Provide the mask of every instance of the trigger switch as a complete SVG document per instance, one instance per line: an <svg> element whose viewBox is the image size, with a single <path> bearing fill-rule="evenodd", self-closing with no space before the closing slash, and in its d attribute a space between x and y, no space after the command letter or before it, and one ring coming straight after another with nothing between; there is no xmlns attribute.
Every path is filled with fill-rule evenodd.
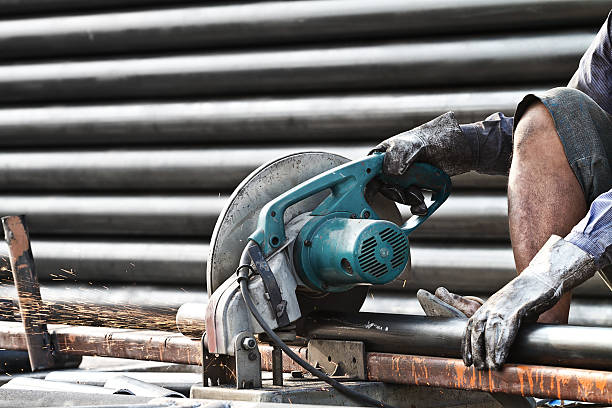
<svg viewBox="0 0 612 408"><path fill-rule="evenodd" d="M415 186L411 186L407 188L403 188L391 185L385 184L380 187L380 192L389 199L398 203L410 206L411 213L415 215L425 215L428 209L425 203L425 199L420 189Z"/></svg>

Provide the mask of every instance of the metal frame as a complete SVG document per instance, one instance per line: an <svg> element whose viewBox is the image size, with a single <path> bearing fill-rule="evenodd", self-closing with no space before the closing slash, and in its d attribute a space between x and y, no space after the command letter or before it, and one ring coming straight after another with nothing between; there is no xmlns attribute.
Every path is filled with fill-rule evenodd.
<svg viewBox="0 0 612 408"><path fill-rule="evenodd" d="M29 360L32 371L43 370L60 367L77 367L80 363L81 357L63 355L57 351L52 342L47 327L46 318L47 312L41 297L39 284L35 269L34 261L30 245L28 230L25 221L25 216L7 216L2 218L2 223L6 240L8 244L12 274L18 296L19 309L24 328Z"/></svg>

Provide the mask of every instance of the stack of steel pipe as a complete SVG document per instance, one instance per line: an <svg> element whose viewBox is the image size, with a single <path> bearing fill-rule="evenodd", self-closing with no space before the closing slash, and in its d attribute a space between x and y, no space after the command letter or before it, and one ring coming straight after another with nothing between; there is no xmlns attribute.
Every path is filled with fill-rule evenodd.
<svg viewBox="0 0 612 408"><path fill-rule="evenodd" d="M212 4L158 0L0 0L0 215L27 213L37 267L48 301L63 305L80 292L82 304L100 304L94 288L107 287L119 294L116 304L167 309L166 294L150 295L147 305L135 305L124 293L149 293L151 285L178 292L204 293L204 274L211 231L226 198L244 177L264 162L300 150L327 150L358 159L381 140L453 109L462 123L480 120L499 110L510 116L524 94L566 84L609 10L608 0L510 0L428 1L304 0L289 2L216 2ZM454 178L454 193L445 205L411 238L413 278L389 285L368 303L369 311L384 311L392 303L414 305L415 289L442 286L463 293L490 295L516 274L508 235L505 178L468 174ZM580 311L573 323L611 325L612 318L597 318L609 292L594 279L575 292ZM7 264L0 264L0 277L8 279Z"/></svg>

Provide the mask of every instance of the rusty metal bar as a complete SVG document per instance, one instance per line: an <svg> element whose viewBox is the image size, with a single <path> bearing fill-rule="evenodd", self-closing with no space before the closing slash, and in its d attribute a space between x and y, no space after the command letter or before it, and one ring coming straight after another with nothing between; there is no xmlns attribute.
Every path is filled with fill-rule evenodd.
<svg viewBox="0 0 612 408"><path fill-rule="evenodd" d="M19 309L25 330L25 337L32 371L48 369L54 367L56 363L45 320L45 310L40 293L40 288L36 274L32 252L30 246L27 228L25 224L25 216L8 216L2 218L5 237L8 244L10 261L13 278L18 294Z"/></svg>
<svg viewBox="0 0 612 408"><path fill-rule="evenodd" d="M465 367L460 359L369 352L367 356L368 380L390 383L438 386L442 387L535 396L546 398L560 398L593 402L612 403L612 372L532 365L506 364L502 370L480 371ZM59 326L51 328L50 333L53 343L61 353L76 355L91 355L201 365L200 339L191 339L176 333L103 328ZM22 350L26 348L24 328L15 322L0 323L0 345L7 349ZM273 371L273 346L259 344L262 357L262 370ZM283 353L283 366L285 373L302 369ZM307 347L292 347L302 358L307 359Z"/></svg>
<svg viewBox="0 0 612 408"><path fill-rule="evenodd" d="M176 333L157 331L137 331L129 329L123 329L96 327L51 326L49 332L51 341L57 351L69 355L111 357L185 364L201 365L201 341L197 339L192 339ZM21 324L14 322L0 322L0 347L10 350L25 350L27 347L24 329ZM259 344L263 370L272 372L272 345ZM286 372L301 370L299 366L283 353L283 367ZM306 359L306 347L295 347L294 351Z"/></svg>
<svg viewBox="0 0 612 408"><path fill-rule="evenodd" d="M607 404L612 403L612 372L529 365L506 364L502 370L491 370L479 371L473 368L466 368L462 360L457 359L381 353L367 353L368 380L388 383L417 385L503 393L526 396L584 401Z"/></svg>

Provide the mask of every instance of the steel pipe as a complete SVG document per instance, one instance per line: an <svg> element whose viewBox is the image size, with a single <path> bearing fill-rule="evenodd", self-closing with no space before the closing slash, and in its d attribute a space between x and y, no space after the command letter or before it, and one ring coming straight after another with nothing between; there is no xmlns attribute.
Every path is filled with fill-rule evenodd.
<svg viewBox="0 0 612 408"><path fill-rule="evenodd" d="M52 276L54 282L46 282L41 285L41 297L46 302L66 305L84 303L94 305L100 308L109 306L141 309L152 313L161 310L176 312L182 304L195 302L207 302L206 289L202 286L195 286L181 285L181 282L174 282L176 286L128 285L103 285L88 283L73 283L74 278L65 272L60 276L61 272ZM8 310L12 308L13 301L16 297L16 290L11 281L0 283L0 308Z"/></svg>
<svg viewBox="0 0 612 408"><path fill-rule="evenodd" d="M112 283L120 282L158 284L204 285L204 274L208 252L208 243L200 241L169 241L149 240L133 241L123 240L109 241L87 240L50 240L42 239L31 242L40 280L70 280ZM411 243L412 272L411 279L394 281L386 287L392 290L414 293L415 289L422 288L434 291L438 286L446 286L449 290L461 293L494 293L516 275L511 248L507 245L488 245ZM608 296L610 291L597 276L573 290L578 295ZM4 247L0 246L0 256L6 253Z"/></svg>
<svg viewBox="0 0 612 408"><path fill-rule="evenodd" d="M226 196L162 195L122 196L117 195L103 196L84 196L79 194L46 196L37 195L5 196L0 202L0 214L24 213L28 215L28 222L31 233L57 236L66 234L81 235L99 235L134 236L141 235L167 237L176 236L180 237L191 236L201 237L210 236L219 214L225 203Z"/></svg>
<svg viewBox="0 0 612 408"><path fill-rule="evenodd" d="M98 235L133 236L138 235L172 237L209 237L227 199L226 195L203 196L185 195L100 196L64 195L9 195L0 200L0 214L24 213L28 215L28 223L31 233L38 235ZM504 194L480 195L456 193L437 212L411 236L418 238L446 238L451 236L455 239L491 239L508 240L507 200ZM406 218L411 216L408 207L402 206L402 215Z"/></svg>
<svg viewBox="0 0 612 408"><path fill-rule="evenodd" d="M460 121L464 123L481 120L493 112L502 111L510 116L525 94L545 89L541 87L535 90L527 88L499 90L410 93L386 93L308 97L288 97L221 100L116 104L31 107L0 109L0 146L64 146L168 143L175 147L181 143L236 143L268 141L281 142L333 142L362 140L369 145L425 122L446 111L453 110ZM0 75L0 90L4 86ZM172 79L181 76L172 74Z"/></svg>
<svg viewBox="0 0 612 408"><path fill-rule="evenodd" d="M176 241L172 242L154 241L116 241L58 240L35 240L31 243L40 280L68 280L84 282L100 282L105 283L120 282L153 284L157 283L164 284L198 285L204 286L204 274L209 246L204 242ZM0 256L2 256L3 247L0 247Z"/></svg>
<svg viewBox="0 0 612 408"><path fill-rule="evenodd" d="M448 243L449 244L431 243L411 243L412 278L408 280L397 280L388 285L389 289L401 291L421 288L433 291L440 286L444 286L451 291L467 294L474 293L492 293L498 290L516 276L513 254L511 248L507 245L476 245L467 243L459 245ZM574 290L573 293L582 296L610 296L610 291L599 277L595 276Z"/></svg>
<svg viewBox="0 0 612 408"><path fill-rule="evenodd" d="M44 301L42 307L43 312L42 317L48 324L63 324L83 326L106 327L168 331L177 331L175 319L176 310L159 308L158 310L143 309L129 305L100 305L83 302L64 303ZM1 308L2 320L20 320L20 314L17 307Z"/></svg>
<svg viewBox="0 0 612 408"><path fill-rule="evenodd" d="M387 352L456 358L461 356L461 344L467 321L466 319L432 318L421 316L398 315L371 313L345 314L341 313L317 313L309 316L304 324L303 335L309 338L364 341L368 351ZM610 370L612 366L612 345L608 340L612 334L612 328L556 325L530 324L522 327L509 355L509 362L515 362L570 367Z"/></svg>
<svg viewBox="0 0 612 408"><path fill-rule="evenodd" d="M0 102L26 101L62 101L177 97L181 96L267 94L307 91L323 91L388 89L395 90L410 87L478 85L489 82L504 85L542 81L564 84L575 70L577 62L595 36L592 31L572 31L528 35L522 34L484 38L455 38L445 41L425 40L407 43L390 42L345 46L325 46L296 49L276 49L263 51L225 52L189 55L68 62L54 62L18 65L5 65L0 67ZM38 123L33 117L30 123Z"/></svg>
<svg viewBox="0 0 612 408"><path fill-rule="evenodd" d="M480 371L466 368L462 360L454 359L383 353L368 353L367 358L368 376L369 380L395 384L405 384L471 390L477 390L489 392L577 401L584 401L607 404L612 403L612 372L560 368L543 366L506 364L502 370L491 370Z"/></svg>
<svg viewBox="0 0 612 408"><path fill-rule="evenodd" d="M0 47L3 51L2 58L9 58L72 55L96 55L105 53L216 48L226 46L287 43L360 38L382 38L392 36L421 36L429 34L486 32L550 27L599 26L609 11L609 3L604 0L559 0L543 2L532 0L510 1L479 0L463 1L419 1L385 0L374 2L363 0L352 0L341 3L333 1L260 2L251 4L236 4L137 11L103 13L8 20L0 23ZM440 15L444 15L445 24L439 24ZM488 18L477 18L484 15Z"/></svg>
<svg viewBox="0 0 612 408"><path fill-rule="evenodd" d="M20 373L29 372L31 371L30 363L29 358L27 351L13 350L8 350L0 349L0 374Z"/></svg>
<svg viewBox="0 0 612 408"><path fill-rule="evenodd" d="M402 292L394 291L376 290L371 290L360 310L361 312L378 313L404 314L411 315L425 315L415 295L415 291ZM610 297L596 298L587 298L574 296L571 303L569 322L570 325L586 326L597 326L612 327L612 300ZM479 294L472 291L466 291L461 294L476 295L486 300L491 293ZM203 328L203 324L198 325Z"/></svg>
<svg viewBox="0 0 612 408"><path fill-rule="evenodd" d="M349 143L351 146L304 145L247 147L177 149L167 148L140 150L96 150L0 152L0 188L4 193L34 190L45 192L79 192L124 191L130 194L144 192L148 193L176 191L200 192L204 191L221 192L231 191L255 168L268 161L299 151L329 151L354 159L365 156L374 144ZM506 184L506 178L501 176L485 176L474 173L453 177L453 188L488 189L503 189Z"/></svg>
<svg viewBox="0 0 612 408"><path fill-rule="evenodd" d="M0 16L7 17L24 14L36 14L56 12L73 12L81 10L94 10L109 9L126 8L138 6L149 6L175 3L170 0L89 0L85 1L81 0L0 0Z"/></svg>
<svg viewBox="0 0 612 408"><path fill-rule="evenodd" d="M201 338L205 330L205 314L207 303L186 303L181 305L176 314L176 326L179 332L187 337L196 338Z"/></svg>
<svg viewBox="0 0 612 408"><path fill-rule="evenodd" d="M206 302L208 297L203 287L163 287L141 286L100 286L72 284L56 284L41 287L45 322L52 324L68 324L72 325L172 331L177 332L177 323L184 321L176 317L183 304L192 305L188 302ZM8 283L0 286L0 320L10 321L21 320L17 303L15 287Z"/></svg>
<svg viewBox="0 0 612 408"><path fill-rule="evenodd" d="M412 239L447 239L451 236L453 240L468 239L474 241L494 240L509 241L509 232L507 198L504 193L473 194L460 193L459 192L451 195L447 201L430 218L411 234ZM399 206L403 217L406 220L411 214L407 206Z"/></svg>

